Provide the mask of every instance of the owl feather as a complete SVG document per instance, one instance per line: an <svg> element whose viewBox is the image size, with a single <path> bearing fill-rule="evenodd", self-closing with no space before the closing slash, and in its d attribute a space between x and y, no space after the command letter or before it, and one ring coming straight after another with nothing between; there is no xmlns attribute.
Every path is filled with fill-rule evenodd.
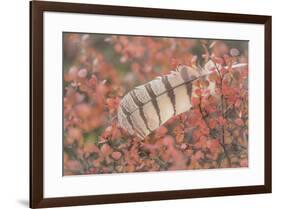
<svg viewBox="0 0 281 209"><path fill-rule="evenodd" d="M196 80L203 78L212 73L211 69L217 68L218 70L222 67L219 65L215 65L211 60L202 68L194 68L182 65L179 66L176 71L172 71L167 75L160 76L142 85L138 86L131 90L122 98L118 111L118 122L121 127L126 130L132 135L136 134L139 137L143 139L163 124L172 117L180 114L189 111L192 106L191 101L194 87L193 85ZM232 69L241 69L248 64L238 64L232 66Z"/></svg>

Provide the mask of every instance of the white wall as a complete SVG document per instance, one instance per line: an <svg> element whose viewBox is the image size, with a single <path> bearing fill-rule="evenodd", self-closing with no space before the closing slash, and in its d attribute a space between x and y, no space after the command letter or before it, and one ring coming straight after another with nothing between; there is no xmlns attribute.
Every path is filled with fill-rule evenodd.
<svg viewBox="0 0 281 209"><path fill-rule="evenodd" d="M29 123L29 39L29 4L27 0L7 0L1 2L0 11L1 18L0 47L0 138L0 204L1 208L27 208L28 201L29 181L28 165ZM281 101L278 83L280 83L281 70L279 61L281 42L280 24L281 18L280 6L278 6L279 1L267 0L237 0L233 1L227 0L174 0L170 1L162 0L144 0L140 1L136 0L82 0L86 2L104 4L150 7L173 8L178 9L226 12L230 12L273 15L273 116L273 194L240 196L232 197L221 197L196 199L161 201L95 206L96 209L137 208L152 208L156 209L181 208L213 209L224 208L230 209L239 208L271 209L280 207L281 185L281 171L280 160L281 139L278 132L279 128L278 118L281 117L280 111ZM78 208L92 208L93 206L77 207ZM83 2L77 0L72 2Z"/></svg>

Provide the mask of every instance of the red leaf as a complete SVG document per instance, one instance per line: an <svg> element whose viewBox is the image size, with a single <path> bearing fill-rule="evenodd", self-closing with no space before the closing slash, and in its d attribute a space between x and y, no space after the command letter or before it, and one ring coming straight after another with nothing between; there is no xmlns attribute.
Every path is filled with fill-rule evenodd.
<svg viewBox="0 0 281 209"><path fill-rule="evenodd" d="M248 167L248 160L246 159L244 159L240 161L240 166L243 167Z"/></svg>
<svg viewBox="0 0 281 209"><path fill-rule="evenodd" d="M201 92L202 94L201 89L197 89L193 92L198 96L201 96Z"/></svg>
<svg viewBox="0 0 281 209"><path fill-rule="evenodd" d="M196 106L200 104L200 100L198 98L192 97L191 102L193 106Z"/></svg>
<svg viewBox="0 0 281 209"><path fill-rule="evenodd" d="M170 146L174 144L174 141L172 137L170 136L166 136L163 140L163 144L167 146Z"/></svg>
<svg viewBox="0 0 281 209"><path fill-rule="evenodd" d="M89 81L91 85L95 86L97 83L97 79L95 75L92 75L91 79Z"/></svg>
<svg viewBox="0 0 281 209"><path fill-rule="evenodd" d="M171 65L174 70L178 65L179 63L177 59L173 58L171 60Z"/></svg>
<svg viewBox="0 0 281 209"><path fill-rule="evenodd" d="M119 152L116 151L111 154L113 155L111 155L114 160L119 160L121 158L122 154Z"/></svg>
<svg viewBox="0 0 281 209"><path fill-rule="evenodd" d="M214 139L212 140L208 140L207 145L207 147L211 150L209 151L214 152L218 151L219 147L220 149L220 143L218 139Z"/></svg>
<svg viewBox="0 0 281 209"><path fill-rule="evenodd" d="M235 123L239 126L243 126L244 124L243 120L241 118L237 118L236 120L235 118Z"/></svg>
<svg viewBox="0 0 281 209"><path fill-rule="evenodd" d="M111 147L107 144L103 144L105 145L102 145L101 150L101 152L105 155L109 155L112 151Z"/></svg>
<svg viewBox="0 0 281 209"><path fill-rule="evenodd" d="M219 116L218 119L219 126L220 124L221 126L225 124L226 121L225 120L222 116Z"/></svg>
<svg viewBox="0 0 281 209"><path fill-rule="evenodd" d="M197 151L194 156L194 158L197 160L201 160L199 159L203 158L204 155L201 151Z"/></svg>
<svg viewBox="0 0 281 209"><path fill-rule="evenodd" d="M215 119L210 119L209 122L209 127L212 129L216 127L217 123Z"/></svg>

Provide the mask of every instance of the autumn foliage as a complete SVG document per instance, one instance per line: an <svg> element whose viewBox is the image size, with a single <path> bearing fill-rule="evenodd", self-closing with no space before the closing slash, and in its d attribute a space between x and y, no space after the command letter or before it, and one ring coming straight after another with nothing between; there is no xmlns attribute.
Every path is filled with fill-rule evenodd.
<svg viewBox="0 0 281 209"><path fill-rule="evenodd" d="M248 63L247 42L243 41L209 40L132 36L120 36L89 34L64 33L63 45L64 65L64 175L112 173L157 171L244 167L248 167L248 69L233 70L231 66L236 63ZM120 100L124 94L134 87L149 81L160 75L167 74L181 64L193 67L203 66L209 60L225 67L210 69L213 71L208 77L197 80L194 84L196 88L192 97L192 110L172 118L143 140L135 136L131 136L124 130L119 127L116 115ZM215 94L209 90L210 83L215 84Z"/></svg>

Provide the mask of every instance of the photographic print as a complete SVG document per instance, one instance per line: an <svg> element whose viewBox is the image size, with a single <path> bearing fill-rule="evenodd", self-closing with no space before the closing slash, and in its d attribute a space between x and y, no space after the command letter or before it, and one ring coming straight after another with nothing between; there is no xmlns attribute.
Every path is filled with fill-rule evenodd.
<svg viewBox="0 0 281 209"><path fill-rule="evenodd" d="M135 172L149 172L204 169L239 168L248 166L248 40L231 40L195 38L162 37L64 32L63 37L63 147L63 175L70 175L124 173Z"/></svg>
<svg viewBox="0 0 281 209"><path fill-rule="evenodd" d="M272 119L272 52L272 20L271 16L148 8L58 2L30 1L30 8L30 207L35 208L166 200L175 199L268 193L272 191L272 143L271 139Z"/></svg>

